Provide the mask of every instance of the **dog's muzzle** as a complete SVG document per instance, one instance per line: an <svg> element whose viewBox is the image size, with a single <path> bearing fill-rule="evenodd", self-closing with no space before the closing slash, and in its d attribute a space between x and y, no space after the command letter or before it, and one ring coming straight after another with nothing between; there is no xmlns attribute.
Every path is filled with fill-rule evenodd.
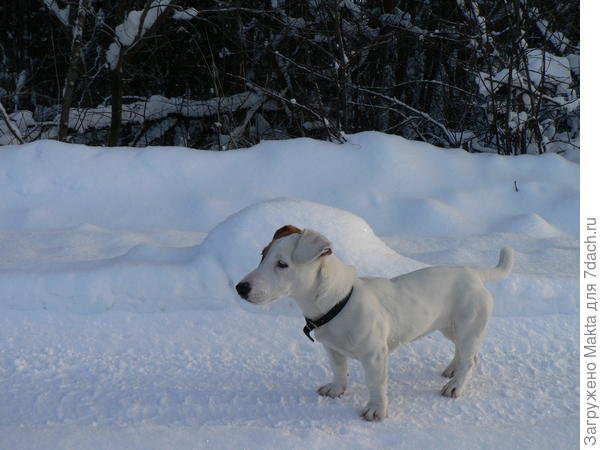
<svg viewBox="0 0 600 450"><path fill-rule="evenodd" d="M241 298L248 300L248 296L251 290L251 286L249 282L241 282L236 285L236 290Z"/></svg>

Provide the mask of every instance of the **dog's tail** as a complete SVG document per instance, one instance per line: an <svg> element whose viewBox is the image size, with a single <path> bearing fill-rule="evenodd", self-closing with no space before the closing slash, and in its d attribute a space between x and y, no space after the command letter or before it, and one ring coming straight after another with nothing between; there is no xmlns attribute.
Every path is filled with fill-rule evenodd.
<svg viewBox="0 0 600 450"><path fill-rule="evenodd" d="M512 269L514 261L514 252L512 248L508 247L504 247L500 252L499 261L498 265L491 269L480 269L481 275L484 281L492 281L501 280L507 277L510 273Z"/></svg>

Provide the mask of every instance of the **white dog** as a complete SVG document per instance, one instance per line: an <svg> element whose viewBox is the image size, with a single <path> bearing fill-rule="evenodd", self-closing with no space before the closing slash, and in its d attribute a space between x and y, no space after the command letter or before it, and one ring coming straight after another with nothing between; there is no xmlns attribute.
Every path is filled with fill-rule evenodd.
<svg viewBox="0 0 600 450"><path fill-rule="evenodd" d="M344 264L332 254L332 245L325 237L314 231L286 225L276 232L271 243L264 249L260 265L235 286L241 297L253 304L264 304L286 296L293 297L306 318L305 334L312 340L310 333L314 329L314 338L323 344L329 357L334 380L318 389L318 394L334 398L342 395L346 389L348 373L347 357L356 358L363 366L370 399L360 415L367 420L382 420L387 414L388 353L400 344L410 342L438 329L455 344L454 358L441 375L451 379L440 392L446 397L457 397L461 395L476 364L485 329L492 312L492 296L483 283L487 281L503 279L510 273L513 263L513 251L509 248L501 249L499 265L492 269L453 267L432 267L419 270L391 279L377 278L358 278L354 268Z"/></svg>

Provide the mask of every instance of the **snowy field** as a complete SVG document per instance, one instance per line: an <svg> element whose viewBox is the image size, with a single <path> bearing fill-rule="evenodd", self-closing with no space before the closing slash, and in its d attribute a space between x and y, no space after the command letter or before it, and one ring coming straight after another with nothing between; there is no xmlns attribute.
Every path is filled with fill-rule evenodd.
<svg viewBox="0 0 600 450"><path fill-rule="evenodd" d="M265 142L250 149L219 153L176 148L112 149L68 145L47 141L0 149L0 449L169 449L218 448L283 449L287 448L516 449L578 448L578 278L579 164L557 155L506 157L447 150L378 133L361 133L341 145L305 139ZM330 377L324 350L304 337L302 313L287 299L263 308L241 303L232 286L259 262L261 250L278 227L287 223L316 229L331 239L339 258L357 267L360 274L391 276L431 264L496 265L500 247L510 244L516 251L515 270L508 280L488 284L496 299L479 367L464 397L454 400L439 395L446 380L439 375L452 357L452 347L438 332L397 350L390 359L389 418L380 423L365 423L358 415L367 397L360 365L352 362L349 388L341 399L321 399L315 390Z"/></svg>

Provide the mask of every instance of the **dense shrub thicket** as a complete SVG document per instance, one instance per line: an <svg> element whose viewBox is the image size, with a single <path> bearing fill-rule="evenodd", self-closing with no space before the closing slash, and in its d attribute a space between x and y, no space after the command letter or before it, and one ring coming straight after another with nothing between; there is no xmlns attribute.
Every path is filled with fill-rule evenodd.
<svg viewBox="0 0 600 450"><path fill-rule="evenodd" d="M47 138L101 145L177 145L222 150L247 146L260 140L304 136L343 141L345 134L374 129L440 145L507 154L558 152L579 146L579 3L535 0L271 0L265 1L171 0L3 0L0 9L0 144Z"/></svg>

